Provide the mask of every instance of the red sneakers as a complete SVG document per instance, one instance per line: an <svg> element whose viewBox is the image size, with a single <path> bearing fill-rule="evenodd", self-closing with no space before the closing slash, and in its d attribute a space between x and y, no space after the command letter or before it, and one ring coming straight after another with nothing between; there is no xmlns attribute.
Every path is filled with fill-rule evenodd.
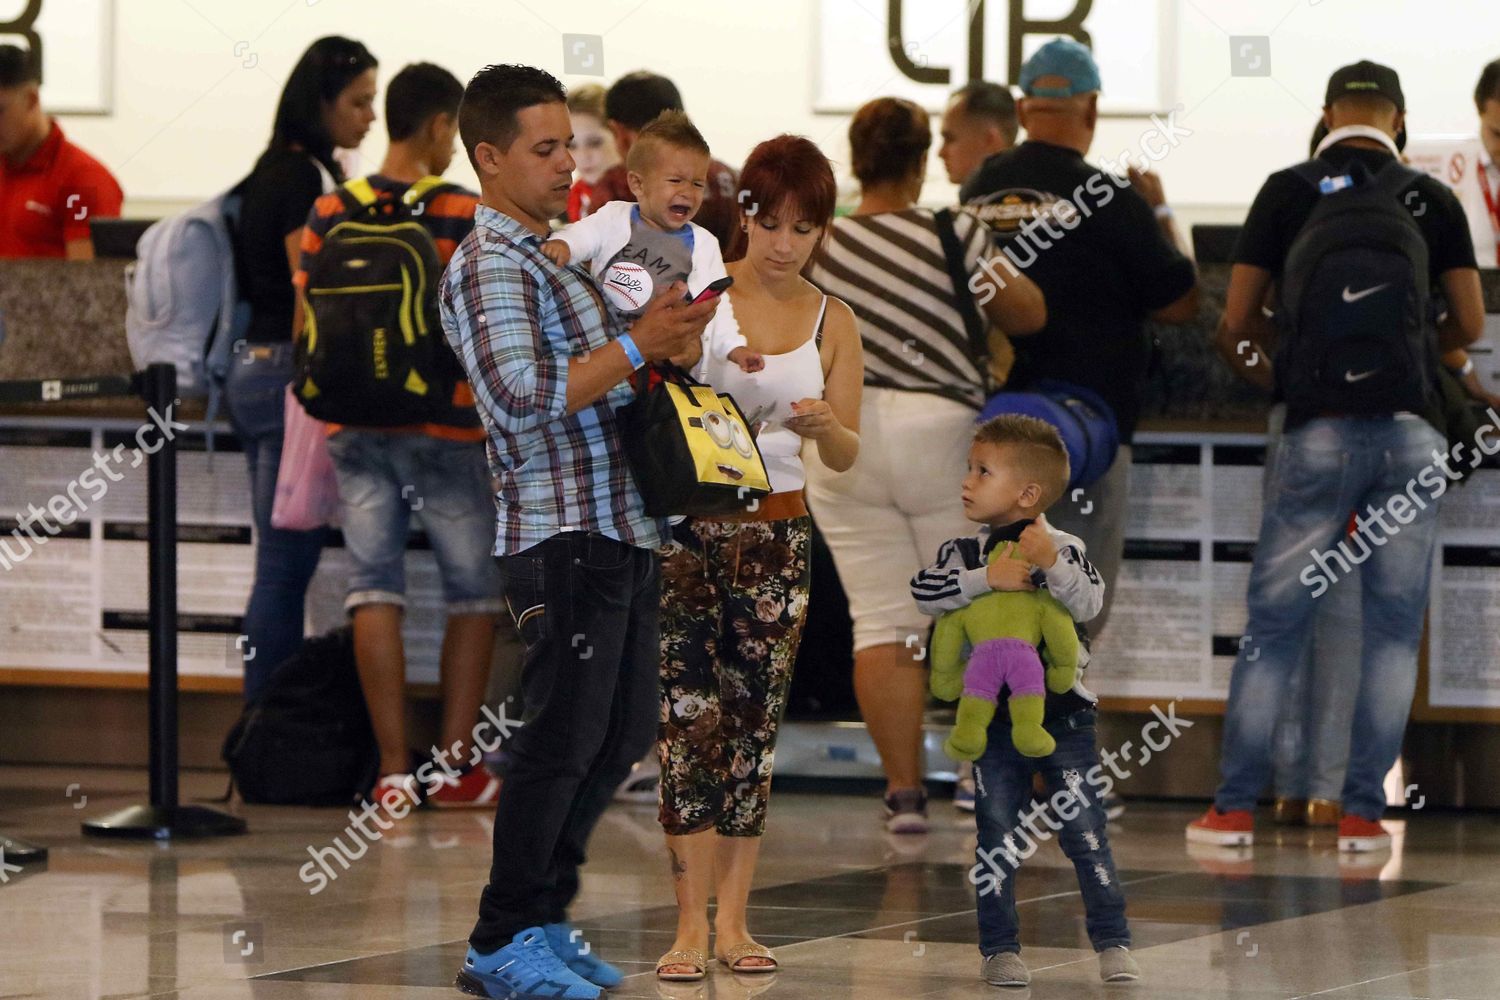
<svg viewBox="0 0 1500 1000"><path fill-rule="evenodd" d="M380 776L368 797L370 801L389 811L404 807L405 813L420 807L422 799L421 790L414 776L409 773L392 773Z"/></svg>
<svg viewBox="0 0 1500 1000"><path fill-rule="evenodd" d="M1249 846L1253 844L1253 813L1245 810L1222 812L1216 806L1212 806L1203 816L1189 824L1186 829L1187 840L1197 843L1221 846Z"/></svg>
<svg viewBox="0 0 1500 1000"><path fill-rule="evenodd" d="M427 802L432 807L441 809L462 808L494 808L502 782L483 766L476 766L463 772L457 779L441 773L442 785L428 797Z"/></svg>
<svg viewBox="0 0 1500 1000"><path fill-rule="evenodd" d="M1340 820L1338 826L1338 844L1340 852L1369 852L1389 849L1391 845L1391 838L1389 834L1379 822L1353 815L1345 814Z"/></svg>

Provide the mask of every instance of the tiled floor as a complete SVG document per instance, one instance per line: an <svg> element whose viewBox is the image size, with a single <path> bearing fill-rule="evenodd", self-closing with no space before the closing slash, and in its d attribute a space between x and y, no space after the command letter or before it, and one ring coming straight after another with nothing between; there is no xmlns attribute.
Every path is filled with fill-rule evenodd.
<svg viewBox="0 0 1500 1000"><path fill-rule="evenodd" d="M1002 991L979 982L972 895L965 874L973 854L973 822L936 802L934 832L914 839L884 835L873 798L829 794L777 793L750 922L784 964L776 977L738 977L716 970L705 985L658 985L649 970L672 938L671 888L652 807L616 806L601 824L575 916L597 949L631 975L616 997L872 1000L921 997L1121 997L1259 1000L1500 999L1500 816L1415 813L1392 822L1396 850L1351 865L1338 858L1331 835L1278 835L1268 823L1253 854L1187 851L1180 830L1196 808L1137 803L1110 829L1144 978L1134 985L1100 985L1071 869L1053 843L1043 847L1019 876L1024 954L1035 978L1029 991ZM0 997L330 1000L460 996L451 986L489 859L491 823L487 814L421 813L402 822L316 895L299 874L311 848L330 845L349 822L339 811L247 808L250 836L170 846L82 839L77 822L144 797L142 773L0 769L0 831L52 847L48 865L0 870ZM185 799L222 791L218 775L187 775Z"/></svg>

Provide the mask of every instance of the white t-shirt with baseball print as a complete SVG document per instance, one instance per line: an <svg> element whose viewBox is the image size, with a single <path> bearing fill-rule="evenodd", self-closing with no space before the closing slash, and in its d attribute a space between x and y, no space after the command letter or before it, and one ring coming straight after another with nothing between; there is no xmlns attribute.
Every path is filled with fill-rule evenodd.
<svg viewBox="0 0 1500 1000"><path fill-rule="evenodd" d="M691 222L672 232L660 230L643 221L637 204L614 200L587 217L562 229L553 237L568 243L573 262L586 261L617 321L626 326L674 282L684 281L693 296L726 274L719 245L711 233ZM747 345L734 319L728 298L724 297L704 334L704 357L722 359L736 347Z"/></svg>

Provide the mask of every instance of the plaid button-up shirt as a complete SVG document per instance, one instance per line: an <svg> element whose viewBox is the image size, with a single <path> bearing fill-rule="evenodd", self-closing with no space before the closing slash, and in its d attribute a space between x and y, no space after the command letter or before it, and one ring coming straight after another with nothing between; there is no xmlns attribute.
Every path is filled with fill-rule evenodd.
<svg viewBox="0 0 1500 1000"><path fill-rule="evenodd" d="M472 383L480 415L489 435L488 458L498 486L496 555L514 554L570 529L597 532L630 545L654 548L665 539L666 522L648 517L626 461L615 411L633 398L633 390L624 381L575 414L565 413L568 360L607 345L615 336L602 295L584 267L558 267L539 251L543 239L512 218L481 204L476 211L474 228L457 248L441 282L440 305L443 328Z"/></svg>

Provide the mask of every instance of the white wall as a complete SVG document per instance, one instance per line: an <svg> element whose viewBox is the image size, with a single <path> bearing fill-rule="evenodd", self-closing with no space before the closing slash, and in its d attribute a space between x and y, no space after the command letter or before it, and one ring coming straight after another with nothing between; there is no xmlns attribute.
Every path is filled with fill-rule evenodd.
<svg viewBox="0 0 1500 1000"><path fill-rule="evenodd" d="M818 0L758 0L744 5L712 0L481 0L115 0L114 113L105 117L69 116L63 120L71 135L115 170L128 194L127 213L148 214L213 193L243 175L266 140L279 87L306 43L325 33L341 33L362 39L380 59L383 79L411 60L426 59L445 65L462 79L487 62L526 61L551 69L572 86L592 78L563 74L563 32L603 35L606 79L646 66L675 78L691 111L721 158L737 164L758 140L785 130L809 135L838 162L847 161L846 116L813 114ZM1180 122L1195 132L1159 165L1169 196L1192 217L1238 217L1267 172L1304 155L1328 73L1339 65L1365 56L1390 63L1402 73L1413 133L1473 131L1472 89L1482 64L1500 54L1493 0L1281 0L1159 0L1176 43L1158 55L1174 70ZM1271 77L1231 77L1229 34L1271 35ZM1104 122L1094 152L1102 156L1135 145L1146 121L1117 119ZM926 199L937 201L952 195L934 158ZM377 165L385 144L379 124L362 150L365 165ZM1027 13L1067 11L1071 0L1028 0ZM875 97L895 74L879 72L882 53L871 54ZM885 17L885 0L859 0L870 17ZM461 156L450 172L455 180L474 183ZM906 0L911 3L949 4L959 17L964 0ZM1098 0L1144 5L1157 0Z"/></svg>

